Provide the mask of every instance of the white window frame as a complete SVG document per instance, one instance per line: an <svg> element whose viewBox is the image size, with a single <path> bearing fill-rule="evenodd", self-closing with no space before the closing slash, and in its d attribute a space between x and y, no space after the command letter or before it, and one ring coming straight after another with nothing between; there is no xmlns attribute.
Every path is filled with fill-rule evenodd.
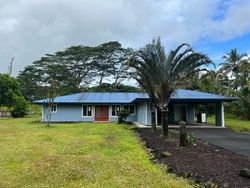
<svg viewBox="0 0 250 188"><path fill-rule="evenodd" d="M82 116L82 117L93 117L93 105L91 104L83 104L82 107L82 114L81 112ZM85 116L83 114L83 106L87 106L87 115ZM88 107L91 106L91 116L88 115Z"/></svg>
<svg viewBox="0 0 250 188"><path fill-rule="evenodd" d="M135 115L136 111L135 113L135 105L133 104L127 104L122 106L123 108L124 109L125 109L124 106L128 106L128 108L129 114L130 112L130 108L132 105L134 109L134 113L132 113L129 115Z"/></svg>
<svg viewBox="0 0 250 188"><path fill-rule="evenodd" d="M118 105L119 107L119 111L121 111L121 105L119 105L113 104L115 105L111 105L111 117L117 117L118 115L117 114L117 110L116 109ZM113 106L115 106L115 115L112 114L113 110Z"/></svg>
<svg viewBox="0 0 250 188"><path fill-rule="evenodd" d="M57 104L52 104L51 109L51 113L57 113L57 108ZM55 107L56 109L54 112L53 107Z"/></svg>

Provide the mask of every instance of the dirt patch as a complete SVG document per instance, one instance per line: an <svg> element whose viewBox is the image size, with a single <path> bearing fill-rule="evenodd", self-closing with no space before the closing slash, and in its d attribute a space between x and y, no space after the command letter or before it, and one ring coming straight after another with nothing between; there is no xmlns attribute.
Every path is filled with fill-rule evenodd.
<svg viewBox="0 0 250 188"><path fill-rule="evenodd" d="M202 183L208 187L214 186L223 187L233 187L231 188L239 187L250 187L250 179L241 177L239 175L239 170L243 168L250 168L250 159L246 157L236 154L224 149L207 143L203 141L198 139L195 143L198 145L185 148L178 146L179 142L178 134L172 132L169 139L165 139L161 136L160 131L154 132L150 129L145 129L135 128L134 130L140 137L144 141L146 146L152 154L151 159L154 162L165 163L168 167L168 171L177 175L193 179L198 183Z"/></svg>

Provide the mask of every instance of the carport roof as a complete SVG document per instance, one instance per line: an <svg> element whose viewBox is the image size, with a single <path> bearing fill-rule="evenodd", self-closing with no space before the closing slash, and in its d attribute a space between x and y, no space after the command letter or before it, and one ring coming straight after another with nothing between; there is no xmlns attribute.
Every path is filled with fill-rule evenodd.
<svg viewBox="0 0 250 188"><path fill-rule="evenodd" d="M109 103L117 103L115 104L122 103L129 103L142 99L149 99L147 93L131 92L81 92L83 93L72 94L63 96L59 96L54 99L54 103L96 103L100 104ZM171 101L180 101L203 102L230 101L238 100L238 98L236 97L228 97L220 95L209 93L192 90L180 89L176 89L171 96ZM47 102L47 100L46 99L42 99L34 102L36 104L42 104Z"/></svg>
<svg viewBox="0 0 250 188"><path fill-rule="evenodd" d="M234 101L240 99L237 97L230 97L216 94L205 92L194 90L178 89L174 91L174 92L171 96L171 100L174 101L186 101L203 102L210 102L223 101L227 102Z"/></svg>

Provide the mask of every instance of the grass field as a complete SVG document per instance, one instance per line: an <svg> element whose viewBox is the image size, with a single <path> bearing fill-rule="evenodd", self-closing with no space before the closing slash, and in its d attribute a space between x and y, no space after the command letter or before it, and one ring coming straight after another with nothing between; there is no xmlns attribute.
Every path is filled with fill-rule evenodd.
<svg viewBox="0 0 250 188"><path fill-rule="evenodd" d="M245 132L250 132L250 121L246 120L236 119L235 117L231 117L231 116L225 114L225 123L226 127L230 128L236 131ZM208 119L208 123L211 124L215 124L215 117L213 116L209 116Z"/></svg>
<svg viewBox="0 0 250 188"><path fill-rule="evenodd" d="M108 123L86 123L64 124L53 124L48 129L41 123L33 121L39 118L24 118L22 119L10 119L0 120L0 187L8 188L9 187L107 187L191 187L188 181L165 172L162 166L151 163L148 155L145 151L144 147L131 130L127 126Z"/></svg>

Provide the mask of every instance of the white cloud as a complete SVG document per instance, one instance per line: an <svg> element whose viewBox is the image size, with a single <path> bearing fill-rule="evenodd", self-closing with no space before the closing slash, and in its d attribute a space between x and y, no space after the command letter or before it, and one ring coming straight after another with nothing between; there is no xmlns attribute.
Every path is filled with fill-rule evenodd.
<svg viewBox="0 0 250 188"><path fill-rule="evenodd" d="M228 8L227 12L225 12L224 19L216 21L217 20L210 20L209 25L208 23L207 29L208 29L206 33L209 37L214 38L218 40L227 40L235 37L240 36L245 33L250 31L250 24L249 20L250 14L250 2L249 0L241 1L238 0L231 3L231 4Z"/></svg>
<svg viewBox="0 0 250 188"><path fill-rule="evenodd" d="M75 45L79 44L88 45L93 45L112 40L118 40L124 45L138 48L151 41L153 37L161 36L165 44L171 48L180 43L185 42L194 43L203 38L207 38L211 40L225 40L239 36L250 31L250 23L248 19L250 16L250 0L233 1L224 5L223 0L189 0L188 2L183 0L119 0L74 0L70 1L66 0L27 0L23 1L15 0L10 1L0 2L0 72L6 72L8 64L12 56L16 56L14 64L14 75L25 66L46 53L52 53L58 50L61 50L70 45ZM221 19L214 19L219 16Z"/></svg>
<svg viewBox="0 0 250 188"><path fill-rule="evenodd" d="M9 33L10 32L14 31L18 25L19 23L19 21L17 19L13 18L9 18L7 19L2 21L2 24L0 26L0 31L4 33L5 32Z"/></svg>

